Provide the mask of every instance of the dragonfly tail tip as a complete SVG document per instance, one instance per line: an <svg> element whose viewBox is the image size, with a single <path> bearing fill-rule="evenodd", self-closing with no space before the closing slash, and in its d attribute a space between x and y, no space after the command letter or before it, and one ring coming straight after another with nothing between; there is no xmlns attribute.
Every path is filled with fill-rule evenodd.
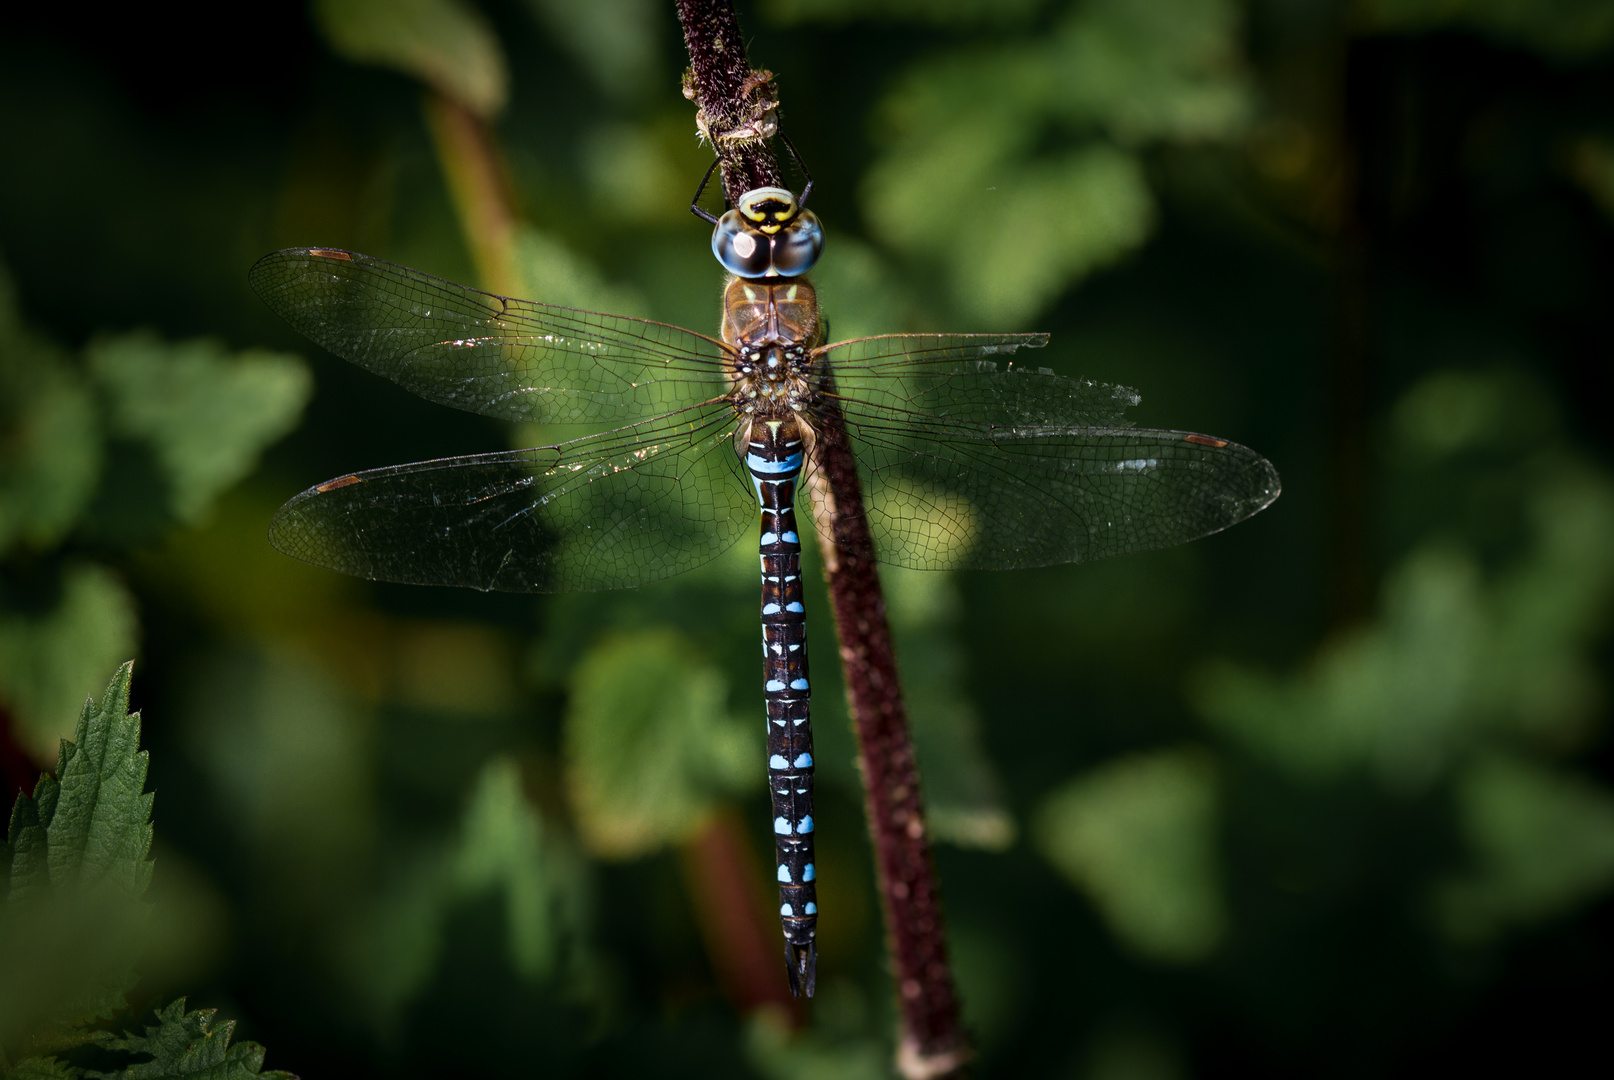
<svg viewBox="0 0 1614 1080"><path fill-rule="evenodd" d="M816 987L816 945L812 943L802 946L787 943L785 947L787 970L792 996L796 998L804 997L813 998Z"/></svg>

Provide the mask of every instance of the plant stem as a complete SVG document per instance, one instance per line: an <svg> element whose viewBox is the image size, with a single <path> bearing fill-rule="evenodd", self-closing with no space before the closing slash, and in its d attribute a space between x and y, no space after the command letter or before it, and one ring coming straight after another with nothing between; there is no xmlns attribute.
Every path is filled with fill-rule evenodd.
<svg viewBox="0 0 1614 1080"><path fill-rule="evenodd" d="M912 1080L956 1075L969 1056L947 958L938 887L923 814L917 763L907 723L887 617L852 447L833 395L827 393L814 422L816 437L808 483L840 644L850 711L856 729L877 877L901 1019L898 1070ZM725 191L731 203L750 188L778 183L779 172L767 137L777 99L769 81L749 69L731 0L676 0L692 65L688 83L723 166ZM738 129L741 137L721 137Z"/></svg>

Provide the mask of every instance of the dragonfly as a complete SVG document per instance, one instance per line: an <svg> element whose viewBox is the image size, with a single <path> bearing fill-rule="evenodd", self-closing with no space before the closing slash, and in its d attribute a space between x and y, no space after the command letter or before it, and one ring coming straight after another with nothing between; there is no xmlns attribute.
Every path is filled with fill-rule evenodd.
<svg viewBox="0 0 1614 1080"><path fill-rule="evenodd" d="M827 343L816 293L807 276L824 248L823 226L806 205L811 177L799 197L781 186L748 191L720 217L691 204L713 227L712 250L725 271L719 331L712 336L661 322L498 296L352 251L312 247L279 251L258 260L248 275L255 292L295 329L333 353L432 402L503 420L600 428L554 446L446 458L352 473L319 484L290 499L273 517L268 537L277 550L307 562L371 580L531 593L631 588L691 570L721 555L758 522L768 770L787 976L794 996L813 996L817 966L811 709L796 495L814 482L814 441L827 422L843 422L856 454L878 560L923 570L1011 569L1080 562L1177 545L1223 530L1269 506L1281 491L1278 473L1262 455L1229 440L1190 432L1133 428L1123 413L1140 400L1136 392L1014 363L1015 354L1046 345L1047 334L888 334Z"/></svg>

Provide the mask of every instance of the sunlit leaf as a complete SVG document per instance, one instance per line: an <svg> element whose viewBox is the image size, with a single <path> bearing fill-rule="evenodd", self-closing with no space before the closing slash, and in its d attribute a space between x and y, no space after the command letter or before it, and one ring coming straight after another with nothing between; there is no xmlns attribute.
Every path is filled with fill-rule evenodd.
<svg viewBox="0 0 1614 1080"><path fill-rule="evenodd" d="M1202 959L1217 947L1227 930L1217 851L1217 777L1211 761L1197 751L1167 751L1111 762L1080 777L1047 798L1037 818L1036 837L1042 854L1090 897L1109 926L1127 944L1147 957L1180 964Z"/></svg>

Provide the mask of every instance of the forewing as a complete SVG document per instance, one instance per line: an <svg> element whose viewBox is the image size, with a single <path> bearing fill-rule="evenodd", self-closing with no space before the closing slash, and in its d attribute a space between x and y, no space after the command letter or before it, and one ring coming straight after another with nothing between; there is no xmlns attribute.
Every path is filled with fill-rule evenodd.
<svg viewBox="0 0 1614 1080"><path fill-rule="evenodd" d="M844 414L858 457L878 555L885 562L911 567L1002 569L1083 561L1181 544L1235 524L1270 504L1281 491L1277 473L1263 457L1233 442L1192 433L1131 429L1122 414L1139 399L1133 391L986 360L1046 340L1042 335L968 336L903 335L822 350L830 364L829 389Z"/></svg>
<svg viewBox="0 0 1614 1080"><path fill-rule="evenodd" d="M667 324L496 296L365 255L332 249L302 248L270 253L253 266L248 279L259 296L297 330L330 351L433 402L503 419L540 423L619 422L694 406L723 393L723 343Z"/></svg>
<svg viewBox="0 0 1614 1080"><path fill-rule="evenodd" d="M270 542L285 555L367 579L514 592L583 591L638 586L692 569L726 550L757 521L757 507L732 447L733 411L725 405L627 427L552 447L443 459L361 472L329 481L299 495L279 509L270 526Z"/></svg>

